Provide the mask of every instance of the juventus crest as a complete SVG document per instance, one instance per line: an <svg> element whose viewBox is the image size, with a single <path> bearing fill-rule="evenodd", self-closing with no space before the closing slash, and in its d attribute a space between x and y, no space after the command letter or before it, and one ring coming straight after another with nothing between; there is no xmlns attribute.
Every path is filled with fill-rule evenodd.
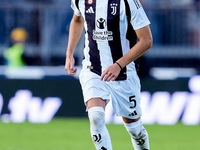
<svg viewBox="0 0 200 150"><path fill-rule="evenodd" d="M114 3L110 4L110 5L112 9L111 15L112 13L112 15L116 15L117 11L117 8L118 4Z"/></svg>

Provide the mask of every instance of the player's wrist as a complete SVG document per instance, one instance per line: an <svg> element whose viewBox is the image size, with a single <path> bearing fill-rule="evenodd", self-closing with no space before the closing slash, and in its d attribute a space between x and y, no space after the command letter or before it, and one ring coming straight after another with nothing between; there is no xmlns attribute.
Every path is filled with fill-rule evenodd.
<svg viewBox="0 0 200 150"><path fill-rule="evenodd" d="M73 58L73 53L68 52L67 54L66 52L66 57L69 58Z"/></svg>
<svg viewBox="0 0 200 150"><path fill-rule="evenodd" d="M119 66L122 71L123 67L116 61L115 63Z"/></svg>

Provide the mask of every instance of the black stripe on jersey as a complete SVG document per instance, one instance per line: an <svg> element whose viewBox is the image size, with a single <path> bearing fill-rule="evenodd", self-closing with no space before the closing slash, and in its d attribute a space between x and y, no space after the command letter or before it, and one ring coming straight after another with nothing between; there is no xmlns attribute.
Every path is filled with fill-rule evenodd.
<svg viewBox="0 0 200 150"><path fill-rule="evenodd" d="M75 0L75 4L78 9L79 9L79 4L78 6L79 0Z"/></svg>
<svg viewBox="0 0 200 150"><path fill-rule="evenodd" d="M131 24L131 13L129 5L127 1L128 0L124 0L125 3L126 13L128 24L127 32L126 34L126 38L129 42L130 46L131 49L137 42L137 37L136 33ZM139 70L139 64L140 60L138 58L135 62L135 66L137 71Z"/></svg>
<svg viewBox="0 0 200 150"><path fill-rule="evenodd" d="M85 31L88 33L89 47L89 51L91 66L90 70L95 73L99 75L101 75L102 71L99 52L97 45L97 43L94 39L93 41L93 30L95 30L95 20L96 4L96 0L93 0L93 3L92 4L88 4L88 0L85 0L85 19L87 23L87 29L89 30ZM90 9L90 7L92 7L94 11L94 13L87 13L86 11Z"/></svg>
<svg viewBox="0 0 200 150"><path fill-rule="evenodd" d="M113 33L113 41L108 41L110 47L113 60L113 64L114 63L120 58L123 56L122 48L121 44L120 31L120 1L122 0L109 0L108 3L107 26L108 31L112 31ZM127 70L125 66L121 71L119 75L116 80L123 80L127 79L126 70Z"/></svg>
<svg viewBox="0 0 200 150"><path fill-rule="evenodd" d="M123 0L125 1L126 13L128 24L128 26L126 36L127 40L129 40L130 44L130 48L132 48L137 42L137 37L136 33L131 24L131 13L129 5L127 1L128 0Z"/></svg>
<svg viewBox="0 0 200 150"><path fill-rule="evenodd" d="M139 2L138 1L138 0L133 0L138 10L141 6Z"/></svg>

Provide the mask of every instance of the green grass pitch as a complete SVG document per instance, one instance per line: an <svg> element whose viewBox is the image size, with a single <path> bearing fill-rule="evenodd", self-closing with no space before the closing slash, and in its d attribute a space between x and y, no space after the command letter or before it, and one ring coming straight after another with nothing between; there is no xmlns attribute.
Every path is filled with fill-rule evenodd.
<svg viewBox="0 0 200 150"><path fill-rule="evenodd" d="M50 123L46 124L32 124L27 122L19 124L7 123L7 124L0 122L0 150L95 150L94 146L90 137L89 127L89 123L87 119L60 119L56 118L58 119L53 119ZM196 126L185 126L180 123L172 126L158 125L145 125L145 128L148 130L150 141L151 150L200 150L200 125ZM107 127L110 133L113 146L113 150L134 150L131 143L130 138L128 134L123 125L108 124Z"/></svg>

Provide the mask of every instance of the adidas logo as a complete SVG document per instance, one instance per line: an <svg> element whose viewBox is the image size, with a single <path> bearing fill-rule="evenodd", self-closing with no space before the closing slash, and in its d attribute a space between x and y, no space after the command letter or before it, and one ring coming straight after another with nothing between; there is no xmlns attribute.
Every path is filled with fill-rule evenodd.
<svg viewBox="0 0 200 150"><path fill-rule="evenodd" d="M94 11L92 7L92 5L87 11L86 9L86 13L94 13Z"/></svg>

